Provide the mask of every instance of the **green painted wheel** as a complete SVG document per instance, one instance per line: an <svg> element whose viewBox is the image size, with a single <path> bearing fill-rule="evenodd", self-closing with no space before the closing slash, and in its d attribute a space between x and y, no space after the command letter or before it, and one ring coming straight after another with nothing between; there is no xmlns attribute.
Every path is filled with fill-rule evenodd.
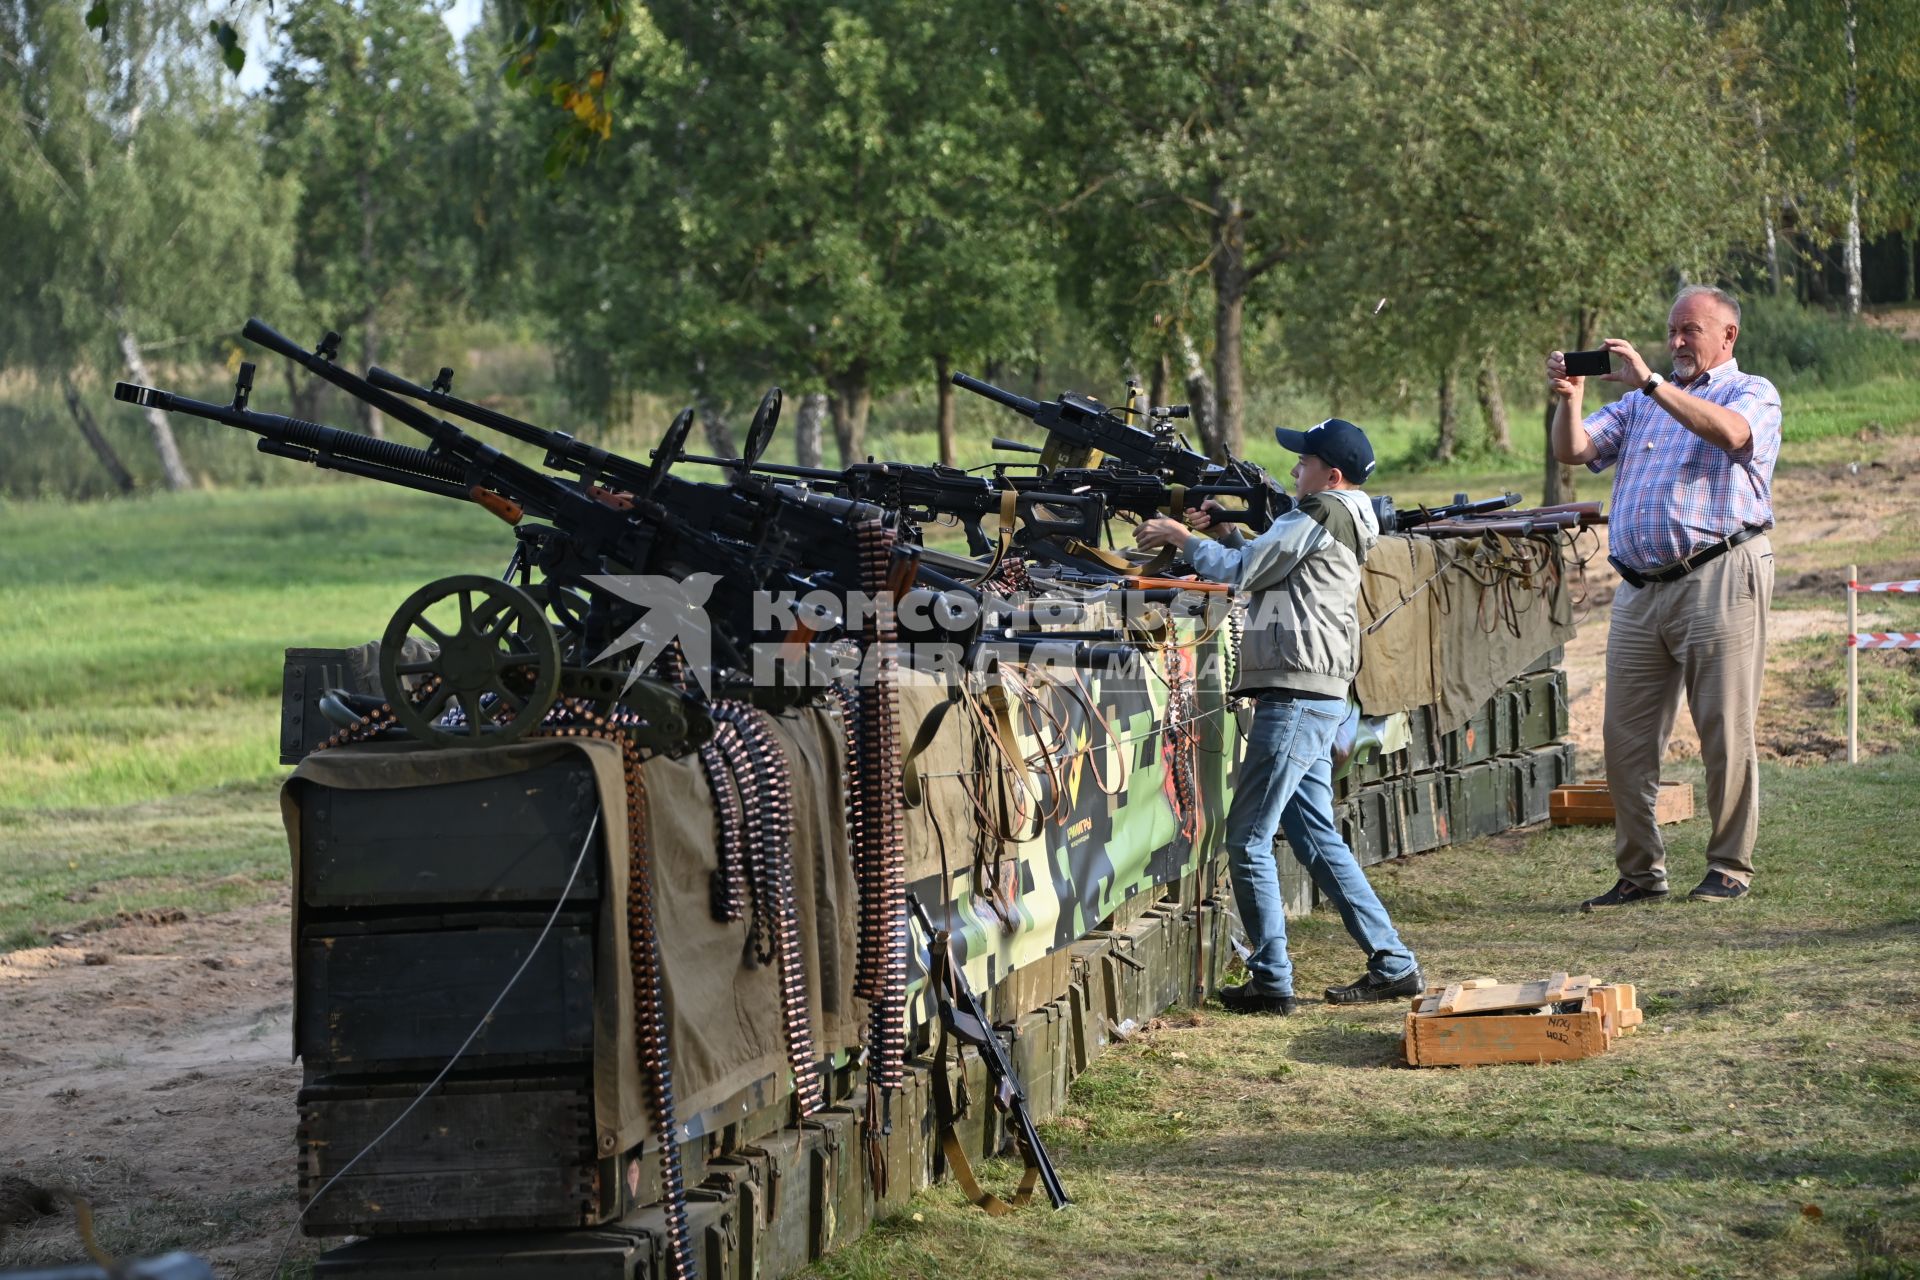
<svg viewBox="0 0 1920 1280"><path fill-rule="evenodd" d="M561 662L557 641L542 606L512 584L472 573L440 579L417 590L397 610L383 634L380 655L381 687L399 722L415 740L441 747L500 745L516 741L541 723L557 694ZM432 642L439 650L431 659L404 661L404 642L414 635ZM467 723L454 729L437 728L434 721L451 705L459 705ZM415 690L434 677L439 684L416 704Z"/></svg>

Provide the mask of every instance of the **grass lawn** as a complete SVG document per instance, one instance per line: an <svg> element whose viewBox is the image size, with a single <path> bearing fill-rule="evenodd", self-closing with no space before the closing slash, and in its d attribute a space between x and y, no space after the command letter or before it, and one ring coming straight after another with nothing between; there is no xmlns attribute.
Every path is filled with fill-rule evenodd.
<svg viewBox="0 0 1920 1280"><path fill-rule="evenodd" d="M1432 981L1491 974L1512 980L1564 969L1637 984L1647 1023L1608 1054L1576 1064L1417 1071L1401 1065L1401 1005L1345 1011L1315 1005L1287 1020L1174 1010L1150 1032L1114 1049L1075 1083L1069 1112L1043 1127L1075 1205L989 1220L948 1185L930 1190L814 1274L831 1277L1357 1275L1914 1277L1920 1274L1920 878L1914 874L1911 803L1920 790L1920 758L1899 755L1864 765L1766 771L1757 891L1738 904L1661 903L1621 915L1577 916L1570 906L1612 882L1611 830L1540 831L1455 847L1372 873ZM1350 979L1362 963L1335 919L1320 915L1293 924L1296 969L1312 987ZM1706 823L1698 818L1669 831L1674 884L1689 888L1701 873ZM1010 1186L1018 1170L1002 1162L987 1185Z"/></svg>

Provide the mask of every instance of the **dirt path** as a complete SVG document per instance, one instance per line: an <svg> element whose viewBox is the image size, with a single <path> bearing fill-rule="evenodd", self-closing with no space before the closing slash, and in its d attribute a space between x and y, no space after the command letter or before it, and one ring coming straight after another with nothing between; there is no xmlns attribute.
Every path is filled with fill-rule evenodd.
<svg viewBox="0 0 1920 1280"><path fill-rule="evenodd" d="M152 1251L188 1247L212 1257L223 1275L258 1277L266 1273L292 1222L297 1067L290 1062L288 920L285 901L213 917L129 924L69 938L53 946L0 956L0 1194L9 1175L81 1191L97 1206L107 1247ZM1845 627L1835 594L1834 541L1860 542L1911 530L1920 500L1920 439L1891 442L1883 465L1788 471L1777 486L1777 595L1762 723L1765 752L1790 762L1826 759L1844 748L1830 729L1831 707L1797 673L1791 642L1816 635L1838 640ZM1596 559L1586 620L1567 654L1574 738L1581 748L1583 772L1598 773L1610 572ZM63 1216L18 1228L0 1246L0 1267L81 1256L71 1225ZM1861 565L1864 576L1910 577L1920 564ZM1684 714L1672 748L1677 757L1698 752Z"/></svg>
<svg viewBox="0 0 1920 1280"><path fill-rule="evenodd" d="M291 1056L287 905L283 902L195 920L127 925L81 935L63 944L0 955L0 1173L82 1193L99 1213L102 1245L111 1250L191 1247L215 1259L224 1274L258 1276L266 1271L292 1217L294 1097L301 1078ZM82 1257L67 1214L15 1230L0 1248L0 1266Z"/></svg>

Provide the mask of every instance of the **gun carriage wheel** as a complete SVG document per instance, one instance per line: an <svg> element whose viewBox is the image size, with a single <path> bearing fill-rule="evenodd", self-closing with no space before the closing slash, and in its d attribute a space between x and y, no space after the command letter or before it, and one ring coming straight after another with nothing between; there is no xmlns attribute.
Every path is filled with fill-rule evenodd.
<svg viewBox="0 0 1920 1280"><path fill-rule="evenodd" d="M694 411L690 408L683 410L671 423L658 447L650 453L651 466L639 496L651 500L674 463L682 454L693 423Z"/></svg>
<svg viewBox="0 0 1920 1280"><path fill-rule="evenodd" d="M783 393L779 387L773 387L766 392L751 421L743 446L743 459L748 470L757 462L770 442L779 418L783 402Z"/></svg>
<svg viewBox="0 0 1920 1280"><path fill-rule="evenodd" d="M557 694L561 665L559 646L542 607L517 587L490 577L469 574L440 579L417 590L397 610L383 634L380 656L380 684L400 723L414 739L440 747L499 745L517 740L541 723ZM434 658L410 662L401 660L404 641L417 630L440 647ZM467 723L456 730L437 728L434 722L451 703L460 706ZM438 677L438 686L417 707L406 683ZM427 617L430 610L453 601L458 609L458 621L446 626Z"/></svg>

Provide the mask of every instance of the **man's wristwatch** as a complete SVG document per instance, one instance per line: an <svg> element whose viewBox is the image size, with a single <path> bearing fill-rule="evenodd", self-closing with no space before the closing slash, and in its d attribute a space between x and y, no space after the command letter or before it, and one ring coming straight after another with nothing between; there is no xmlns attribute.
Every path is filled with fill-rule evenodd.
<svg viewBox="0 0 1920 1280"><path fill-rule="evenodd" d="M1661 374L1653 371L1643 385L1642 389L1644 393L1651 397L1658 387L1666 384L1668 380Z"/></svg>

